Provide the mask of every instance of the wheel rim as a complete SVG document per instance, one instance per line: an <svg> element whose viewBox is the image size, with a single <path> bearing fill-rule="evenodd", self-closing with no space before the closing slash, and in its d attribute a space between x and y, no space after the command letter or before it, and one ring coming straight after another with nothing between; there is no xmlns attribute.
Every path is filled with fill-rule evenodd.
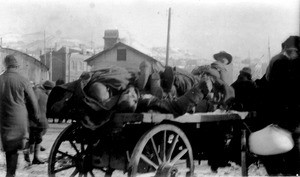
<svg viewBox="0 0 300 177"><path fill-rule="evenodd" d="M69 176L76 176L80 177L82 176L86 177L89 176L93 177L96 175L101 174L101 176L104 176L106 172L110 172L109 169L104 169L94 168L92 161L91 146L89 140L85 138L86 133L87 129L83 128L81 125L75 124L71 124L61 132L55 141L51 149L49 157L48 170L48 175L52 177Z"/></svg>
<svg viewBox="0 0 300 177"><path fill-rule="evenodd" d="M194 169L192 148L185 134L177 127L173 125L166 124L162 124L155 127L144 134L134 148L130 163L130 167L128 176L132 176L133 177L142 174L146 176L162 176L166 177L181 176L192 176Z"/></svg>

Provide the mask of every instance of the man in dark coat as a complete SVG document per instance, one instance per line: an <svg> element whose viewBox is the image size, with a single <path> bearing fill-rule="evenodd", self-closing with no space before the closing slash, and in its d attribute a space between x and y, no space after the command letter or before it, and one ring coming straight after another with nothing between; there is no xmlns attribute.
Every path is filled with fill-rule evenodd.
<svg viewBox="0 0 300 177"><path fill-rule="evenodd" d="M237 79L231 86L233 87L235 91L235 95L236 107L232 109L234 109L240 111L252 111L256 110L255 106L256 96L257 96L256 91L256 85L252 78L251 68L247 67L244 67L240 72L240 73Z"/></svg>
<svg viewBox="0 0 300 177"><path fill-rule="evenodd" d="M35 123L34 121L30 121L30 129L29 142L25 145L28 147L25 147L24 154L25 161L30 162L29 152L32 151L34 152L32 163L33 164L41 164L45 163L39 158L41 147L40 143L41 145L43 135L45 134L49 126L48 121L46 117L46 106L48 98L48 96L51 90L55 85L55 83L51 81L47 80L41 85L37 85L34 89L35 94L38 102L39 108L39 115L38 113L39 119L39 123Z"/></svg>
<svg viewBox="0 0 300 177"><path fill-rule="evenodd" d="M29 80L26 79L17 72L18 64L16 58L12 55L7 55L4 60L4 63L7 69L0 77L0 121L1 137L3 148L6 154L7 177L14 177L16 172L17 165L18 159L18 150L24 149L25 142L28 137L28 117L32 118L34 121L38 122L38 104ZM31 116L27 116L30 114Z"/></svg>
<svg viewBox="0 0 300 177"><path fill-rule="evenodd" d="M300 91L299 93L300 87L300 36L291 36L282 43L282 52L271 59L265 75L267 84L266 93L267 97L261 109L261 117L266 119L267 123L274 123L292 132L295 144L295 147L291 151L284 155L285 163L281 163L272 159L264 162L268 172L272 175L280 173L282 174L293 175L300 174L300 148L299 144L300 136Z"/></svg>

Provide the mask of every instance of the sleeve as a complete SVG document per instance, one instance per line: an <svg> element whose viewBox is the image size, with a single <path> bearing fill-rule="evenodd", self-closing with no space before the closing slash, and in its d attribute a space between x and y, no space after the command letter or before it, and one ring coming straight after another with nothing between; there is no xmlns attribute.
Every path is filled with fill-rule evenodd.
<svg viewBox="0 0 300 177"><path fill-rule="evenodd" d="M39 115L38 102L36 96L33 90L33 89L29 83L25 83L25 97L26 105L29 115L29 119L35 122L39 122L38 113Z"/></svg>
<svg viewBox="0 0 300 177"><path fill-rule="evenodd" d="M267 81L271 81L269 80L273 77L274 63L282 57L282 54L277 54L279 55L274 56L270 61L266 70L265 76Z"/></svg>
<svg viewBox="0 0 300 177"><path fill-rule="evenodd" d="M229 100L235 97L235 92L233 87L228 85L227 83L220 79L216 78L215 80L214 89L213 88L214 94L218 96L219 95L222 97L217 99L218 101L219 99L219 103L222 104L226 103Z"/></svg>

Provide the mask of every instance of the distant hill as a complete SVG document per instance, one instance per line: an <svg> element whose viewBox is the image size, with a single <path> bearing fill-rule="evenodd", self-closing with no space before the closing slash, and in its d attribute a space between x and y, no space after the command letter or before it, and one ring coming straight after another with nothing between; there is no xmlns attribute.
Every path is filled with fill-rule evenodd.
<svg viewBox="0 0 300 177"><path fill-rule="evenodd" d="M47 49L52 48L59 48L63 46L66 46L72 48L78 48L80 47L91 48L91 42L79 40L79 39L63 37L59 35L54 35L46 34L46 38L44 41L44 32L35 32L37 33L25 34L12 34L14 33L2 35L2 46L5 47L25 52L32 55L40 55L41 53L44 49L45 43ZM97 50L99 50L99 48L104 48L101 46L96 46Z"/></svg>

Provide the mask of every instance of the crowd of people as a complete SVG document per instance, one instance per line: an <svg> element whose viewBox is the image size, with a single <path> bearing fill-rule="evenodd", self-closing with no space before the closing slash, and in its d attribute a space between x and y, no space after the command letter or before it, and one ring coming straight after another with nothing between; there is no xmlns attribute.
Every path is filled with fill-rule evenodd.
<svg viewBox="0 0 300 177"><path fill-rule="evenodd" d="M292 132L295 144L292 150L284 154L261 157L269 175L293 175L300 174L300 137L300 128L299 124L300 108L299 102L300 98L299 90L300 64L299 54L300 46L299 36L291 36L282 43L282 51L271 59L265 75L260 79L254 81L252 77L251 68L247 67L242 68L236 81L229 86L227 66L232 62L232 56L224 50L212 56L216 61L211 64L197 67L190 73L179 68L167 66L162 67L143 61L140 65L140 73L132 73L125 69L116 67L95 71L83 73L77 81L55 86L54 82L48 81L32 89L28 80L17 73L18 64L13 55L6 56L4 61L7 71L0 76L0 120L1 136L3 149L6 153L7 167L7 176L15 176L18 154L18 150L25 148L25 160L31 162L29 156L30 149L34 149L34 155L32 163L37 164L44 163L39 158L40 144L48 126L46 117L63 117L76 112L73 117L92 129L97 128L109 121L110 116L115 112L144 112L153 111L161 113L172 113L175 118L186 113L207 112L212 112L218 109L256 112L253 125L253 132L271 123L275 124ZM213 171L217 170L221 165L212 161L210 164ZM99 120L99 114L103 115ZM29 139L27 143L23 140ZM27 124L30 119L30 125Z"/></svg>

